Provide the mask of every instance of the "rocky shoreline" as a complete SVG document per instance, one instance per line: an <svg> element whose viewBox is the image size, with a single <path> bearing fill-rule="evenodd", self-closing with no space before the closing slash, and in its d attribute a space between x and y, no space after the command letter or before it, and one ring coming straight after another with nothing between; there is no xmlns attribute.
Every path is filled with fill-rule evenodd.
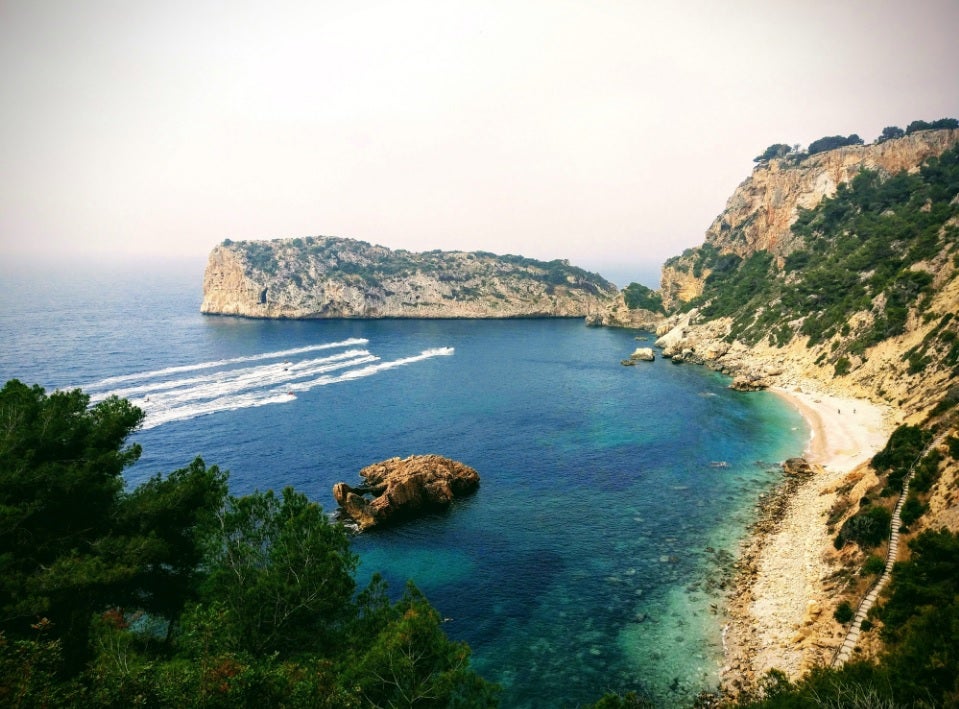
<svg viewBox="0 0 959 709"><path fill-rule="evenodd" d="M815 666L828 663L845 636L842 627L833 619L835 574L842 564L838 553L834 551L825 521L841 486L864 476L868 460L884 443L894 422L895 412L864 400L832 396L815 389L775 390L797 407L809 424L812 432L803 466L787 461L784 480L775 492L759 502L759 517L751 528L736 565L736 578L725 609L724 648L725 663L720 675L723 693L734 696L753 687L771 668L783 671L791 679L796 679Z"/></svg>

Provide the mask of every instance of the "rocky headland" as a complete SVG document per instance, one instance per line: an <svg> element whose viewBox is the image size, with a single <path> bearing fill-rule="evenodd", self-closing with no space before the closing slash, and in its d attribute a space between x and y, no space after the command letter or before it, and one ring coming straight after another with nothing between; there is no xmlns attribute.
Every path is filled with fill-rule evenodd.
<svg viewBox="0 0 959 709"><path fill-rule="evenodd" d="M805 464L789 464L779 492L760 501L756 526L738 561L738 578L726 612L724 687L731 694L755 688L766 671L776 668L795 680L814 667L831 663L848 630L833 615L841 600L856 606L869 587L859 573L867 554L855 544L834 545L837 531L859 512L859 500L876 497L886 483L869 463L899 423L935 428L937 436L957 435L956 417L949 414L959 398L959 235L959 129L922 130L871 145L851 145L810 155L799 153L760 161L707 231L704 243L665 263L660 294L668 315L649 325L664 358L706 366L731 376L731 387L744 391L769 389L787 398L804 415L812 431ZM941 526L959 532L959 465L941 445L937 482L916 501L928 511L911 525L910 534ZM859 658L881 649L877 631L860 637Z"/></svg>
<svg viewBox="0 0 959 709"><path fill-rule="evenodd" d="M342 513L354 521L361 530L392 525L408 520L420 515L447 508L456 499L474 493L479 486L480 478L476 470L460 462L437 455L415 455L405 459L393 458L363 468L358 474L366 481L361 486L352 487L343 481L333 486L333 495Z"/></svg>
<svg viewBox="0 0 959 709"><path fill-rule="evenodd" d="M632 283L587 318L587 325L635 328L655 332L661 355L675 362L702 365L729 375L732 388L746 392L770 389L800 410L813 433L803 459L787 461L778 491L759 500L753 533L742 548L725 613L723 690L731 695L756 691L765 673L775 668L794 681L815 667L831 664L849 629L833 615L841 601L856 605L868 588L860 573L867 551L852 544L835 545L836 532L860 512L856 501L876 495L886 483L869 462L902 423L936 427L938 440L959 433L955 417L941 415L959 403L959 173L959 128L920 130L869 145L851 144L810 154L793 150L759 163L706 232L704 243L665 263L659 292ZM911 528L911 535L941 526L959 532L959 465L941 445L938 482L918 501L927 511ZM859 639L859 657L868 657L883 647L876 632ZM628 367L656 355L642 347L621 362Z"/></svg>
<svg viewBox="0 0 959 709"><path fill-rule="evenodd" d="M802 210L814 209L825 199L834 196L841 185L847 185L864 170L873 171L885 176L917 170L927 158L939 156L959 141L959 129L921 131L896 139L865 145L852 145L811 155L790 155L761 162L730 196L724 209L707 229L704 244L668 260L662 268L661 296L667 308L673 308L700 296L710 275L729 263L719 257L731 255L743 258L760 251L770 253L782 269L787 255L802 248L805 240L793 230Z"/></svg>
<svg viewBox="0 0 959 709"><path fill-rule="evenodd" d="M517 256L500 256L485 252L409 252L338 237L308 237L267 241L225 241L211 251L204 277L201 311L208 314L235 315L254 318L509 318L594 316L604 311L617 294L617 287L599 276L559 260L544 262Z"/></svg>

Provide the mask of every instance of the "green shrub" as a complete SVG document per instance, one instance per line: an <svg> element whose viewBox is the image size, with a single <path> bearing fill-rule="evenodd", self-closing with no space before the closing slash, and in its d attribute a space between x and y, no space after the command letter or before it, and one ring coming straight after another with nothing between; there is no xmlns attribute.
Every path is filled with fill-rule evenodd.
<svg viewBox="0 0 959 709"><path fill-rule="evenodd" d="M892 434L883 449L872 458L871 465L878 473L884 473L896 468L907 469L913 465L930 439L932 434L918 426L901 425Z"/></svg>
<svg viewBox="0 0 959 709"><path fill-rule="evenodd" d="M834 371L836 376L843 376L849 373L851 366L850 360L846 357L840 357L836 362L834 367Z"/></svg>
<svg viewBox="0 0 959 709"><path fill-rule="evenodd" d="M835 549L841 549L849 541L855 542L863 549L869 549L878 545L890 536L891 512L884 507L876 505L871 505L846 521L841 528L834 542Z"/></svg>
<svg viewBox="0 0 959 709"><path fill-rule="evenodd" d="M842 624L845 624L852 621L855 616L855 612L848 601L842 601L837 607L833 615L836 621Z"/></svg>
<svg viewBox="0 0 959 709"><path fill-rule="evenodd" d="M939 465L942 459L942 454L937 450L932 450L925 456L922 459L916 467L915 473L911 485L912 490L919 492L926 492L930 490L932 486L939 479Z"/></svg>
<svg viewBox="0 0 959 709"><path fill-rule="evenodd" d="M656 292L643 285L634 282L629 284L623 291L624 299L627 306L630 310L642 309L651 311L657 313L665 313L661 296Z"/></svg>
<svg viewBox="0 0 959 709"><path fill-rule="evenodd" d="M959 437L955 436L948 436L947 441L950 456L955 460L959 460Z"/></svg>
<svg viewBox="0 0 959 709"><path fill-rule="evenodd" d="M900 513L900 517L902 524L908 527L914 523L928 509L927 505L923 504L912 490L904 503Z"/></svg>
<svg viewBox="0 0 959 709"><path fill-rule="evenodd" d="M886 564L885 560L878 556L874 555L870 555L864 563L860 573L864 576L871 575L877 575L884 572Z"/></svg>

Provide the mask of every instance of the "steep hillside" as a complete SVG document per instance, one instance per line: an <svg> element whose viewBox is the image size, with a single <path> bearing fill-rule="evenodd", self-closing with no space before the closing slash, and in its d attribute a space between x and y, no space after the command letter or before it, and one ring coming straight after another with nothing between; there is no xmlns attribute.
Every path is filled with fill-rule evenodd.
<svg viewBox="0 0 959 709"><path fill-rule="evenodd" d="M851 396L884 404L902 422L879 455L855 468L815 469L802 491L785 497L786 520L804 519L806 526L785 537L774 519L768 527L776 533L754 540L756 555L743 561L736 593L748 600L732 613L737 624L726 639L748 652L734 656L726 687L748 704L771 655L789 659L786 674L767 680L783 701L761 706L798 706L795 696L848 698L850 691L864 695L864 705L911 705L921 696L934 705L959 696L956 636L941 630L959 616L955 554L959 522L959 129L918 130L868 146L848 144L811 155L771 149L707 232L705 244L666 262L662 296L671 316L658 330L664 357L706 365L734 376L734 386L745 390L776 386L820 396ZM812 583L801 587L809 606L793 608L761 596L776 575L773 561L785 558L800 548L804 567L816 569ZM877 664L852 663L839 670L823 670L845 642L856 647L854 659L877 658ZM769 643L751 644L751 628L771 628L787 631L769 654L759 657ZM861 600L875 601L867 617L856 617ZM824 436L843 433L841 419ZM880 578L889 583L881 593L872 590Z"/></svg>
<svg viewBox="0 0 959 709"><path fill-rule="evenodd" d="M484 252L440 252L414 253L403 250L393 250L355 240L331 237L311 237L268 241L224 242L212 250L204 278L204 293L201 312L261 318L460 318L583 317L600 312L616 295L616 287L600 276L559 261L544 262L517 256L499 256Z"/></svg>
<svg viewBox="0 0 959 709"><path fill-rule="evenodd" d="M764 250L782 266L782 260L799 247L802 237L791 229L803 210L813 209L864 170L876 172L880 178L905 171L914 170L928 158L940 155L959 140L959 129L918 131L902 137L869 145L850 145L809 155L796 153L761 161L750 176L734 191L725 208L707 230L704 244L666 262L663 269L662 295L667 307L674 307L700 296L711 273L728 269L734 257L743 258Z"/></svg>
<svg viewBox="0 0 959 709"><path fill-rule="evenodd" d="M879 145L885 155L901 154L894 144L902 142L915 155L917 145L949 147L924 161L895 173L863 168L810 210L800 208L789 230L755 238L744 227L721 237L712 229L705 244L664 268L664 285L675 282L665 271L678 272L687 264L699 294L677 305L686 312L673 318L684 325L664 339L668 354L677 354L762 383L788 383L789 374L822 381L859 395L888 403L913 413L933 406L959 374L959 226L959 130L925 132ZM846 148L817 156L823 164L839 163ZM742 220L754 225L758 218Z"/></svg>

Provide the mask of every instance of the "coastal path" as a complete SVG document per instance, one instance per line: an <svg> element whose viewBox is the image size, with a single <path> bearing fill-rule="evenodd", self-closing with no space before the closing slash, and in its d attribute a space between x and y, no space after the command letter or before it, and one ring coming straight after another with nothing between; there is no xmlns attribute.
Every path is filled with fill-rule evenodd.
<svg viewBox="0 0 959 709"><path fill-rule="evenodd" d="M916 466L926 456L928 452L941 444L947 433L942 433L923 450L911 467L903 482L902 491L893 513L891 521L891 534L884 571L861 602L846 637L833 658L832 667L839 668L849 660L858 642L861 632L861 626L882 590L891 579L893 565L898 557L901 520L900 513L908 495L910 483L915 473Z"/></svg>

